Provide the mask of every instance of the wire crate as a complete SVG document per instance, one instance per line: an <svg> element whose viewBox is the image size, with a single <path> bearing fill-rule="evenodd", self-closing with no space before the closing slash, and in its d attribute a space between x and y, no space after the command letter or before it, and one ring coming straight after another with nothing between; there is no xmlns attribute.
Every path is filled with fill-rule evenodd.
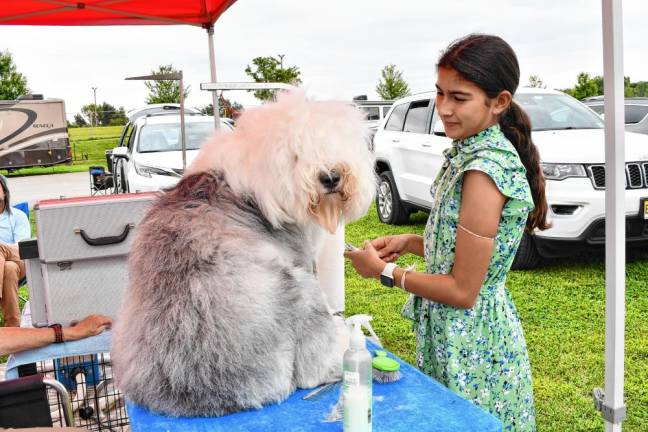
<svg viewBox="0 0 648 432"><path fill-rule="evenodd" d="M130 426L122 393L115 387L109 352L99 354L74 356L45 361L30 365L25 365L19 368L19 374L22 376L34 373L43 373L48 377L56 379L64 385L70 394L74 415L74 426L85 428L93 431L130 432ZM54 426L64 426L63 409L58 395L54 390L48 389L48 398Z"/></svg>

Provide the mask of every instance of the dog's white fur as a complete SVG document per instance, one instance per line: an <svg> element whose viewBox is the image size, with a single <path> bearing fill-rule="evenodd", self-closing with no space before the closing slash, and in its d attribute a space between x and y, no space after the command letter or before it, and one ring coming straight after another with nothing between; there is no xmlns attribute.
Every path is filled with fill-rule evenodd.
<svg viewBox="0 0 648 432"><path fill-rule="evenodd" d="M313 268L324 228L332 232L338 223L352 221L365 213L376 189L372 155L368 150L360 112L348 104L307 100L301 92L281 96L278 102L245 111L233 132L222 132L204 146L182 181L154 204L140 225L129 258L129 287L113 336L113 361L118 386L133 402L167 414L197 416L220 415L279 401L288 396L296 387L307 388L339 378L347 336L328 311ZM340 182L326 183L338 175Z"/></svg>

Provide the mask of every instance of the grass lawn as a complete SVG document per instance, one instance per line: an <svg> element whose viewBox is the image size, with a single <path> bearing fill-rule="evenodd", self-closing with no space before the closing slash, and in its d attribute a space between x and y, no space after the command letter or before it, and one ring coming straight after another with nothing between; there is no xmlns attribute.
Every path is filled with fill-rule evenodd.
<svg viewBox="0 0 648 432"><path fill-rule="evenodd" d="M111 149L117 146L118 142L123 126L110 126L106 127L69 128L70 144L73 160L71 164L61 164L48 167L36 167L20 169L8 174L8 176L16 176L63 173L88 171L88 168L93 165L101 165L106 167L105 154L105 150Z"/></svg>
<svg viewBox="0 0 648 432"><path fill-rule="evenodd" d="M530 356L533 374L538 431L600 431L604 429L602 419L593 407L592 391L593 387L604 387L605 299L604 256L600 254L573 259L547 262L542 268L531 271L514 271L509 273L507 286L512 293L523 324ZM627 264L626 293L626 323L625 390L628 418L623 424L623 431L648 431L648 253L644 252L629 259ZM414 362L415 342L409 321L400 317L400 310L407 296L399 291L385 288L378 281L362 279L347 262L345 271L346 279L346 314L367 313L374 317L372 325L388 349L410 363ZM346 227L346 240L357 245L381 235L407 232L422 233L427 219L427 213L413 214L411 225L397 227L380 224L373 206L364 218ZM408 256L401 258L400 264L417 263L417 270L424 270L423 259Z"/></svg>

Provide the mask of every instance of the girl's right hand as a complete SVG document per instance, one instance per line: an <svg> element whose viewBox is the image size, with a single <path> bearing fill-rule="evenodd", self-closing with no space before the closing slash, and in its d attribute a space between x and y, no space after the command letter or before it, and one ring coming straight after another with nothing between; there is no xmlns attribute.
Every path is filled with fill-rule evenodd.
<svg viewBox="0 0 648 432"><path fill-rule="evenodd" d="M375 239L371 243L378 253L379 257L386 262L393 262L401 256L410 251L408 250L410 234L402 234L400 235L386 236Z"/></svg>

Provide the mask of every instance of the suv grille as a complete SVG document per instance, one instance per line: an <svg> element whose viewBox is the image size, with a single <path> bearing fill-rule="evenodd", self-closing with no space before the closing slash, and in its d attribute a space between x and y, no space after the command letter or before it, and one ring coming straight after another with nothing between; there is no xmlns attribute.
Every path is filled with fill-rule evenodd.
<svg viewBox="0 0 648 432"><path fill-rule="evenodd" d="M626 189L631 189L648 188L648 162L632 162L626 163L625 172L625 183ZM591 165L587 167L588 175L595 189L605 189L605 165Z"/></svg>

